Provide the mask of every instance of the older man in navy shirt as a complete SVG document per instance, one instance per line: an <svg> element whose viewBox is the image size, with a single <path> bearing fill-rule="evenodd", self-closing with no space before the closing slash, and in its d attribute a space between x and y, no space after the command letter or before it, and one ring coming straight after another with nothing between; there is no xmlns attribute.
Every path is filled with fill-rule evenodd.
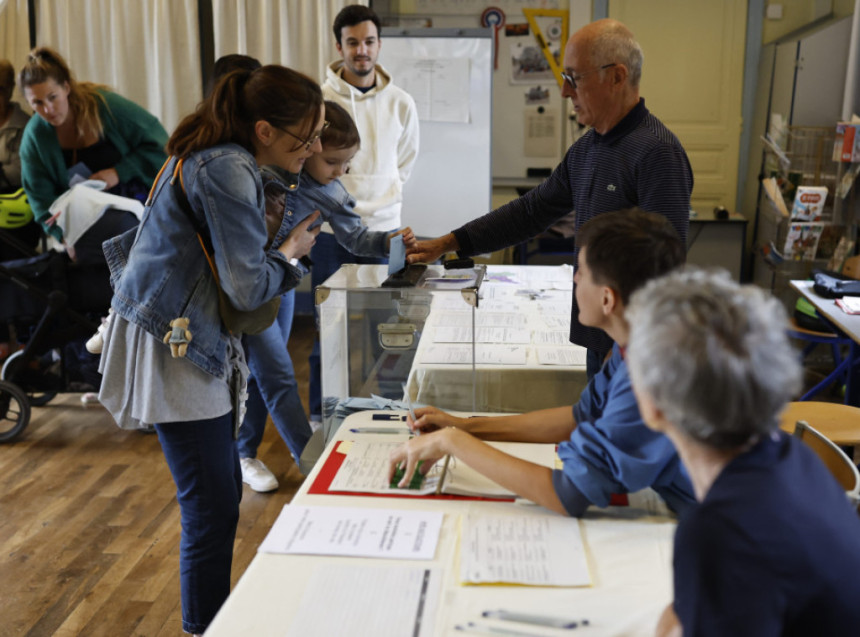
<svg viewBox="0 0 860 637"><path fill-rule="evenodd" d="M457 251L462 257L497 250L533 238L572 210L576 211L576 230L590 219L604 212L635 207L666 216L686 245L693 177L685 151L675 136L648 110L639 94L643 54L632 33L619 21L604 19L592 23L575 32L565 47L562 95L571 99L579 123L593 127L569 149L564 159L545 182L521 197L439 238L419 242L409 253L409 263L433 261L448 251ZM579 309L574 295L569 340L589 349L589 378L597 372L613 342L603 331L583 326L578 319Z"/></svg>

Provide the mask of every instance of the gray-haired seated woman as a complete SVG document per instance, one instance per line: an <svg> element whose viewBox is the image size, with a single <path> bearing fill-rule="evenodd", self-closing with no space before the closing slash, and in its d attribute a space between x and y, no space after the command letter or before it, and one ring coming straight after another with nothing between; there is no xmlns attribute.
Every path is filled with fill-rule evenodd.
<svg viewBox="0 0 860 637"><path fill-rule="evenodd" d="M662 615L657 634L757 636L772 635L850 635L860 631L860 518L848 503L846 495L825 466L804 443L778 430L779 413L800 386L800 364L785 335L785 314L779 302L758 287L738 285L723 274L688 268L651 282L633 296L627 316L632 327L627 356L631 377L642 417L651 428L664 432L674 443L691 477L698 504L680 520L674 544L674 602Z"/></svg>

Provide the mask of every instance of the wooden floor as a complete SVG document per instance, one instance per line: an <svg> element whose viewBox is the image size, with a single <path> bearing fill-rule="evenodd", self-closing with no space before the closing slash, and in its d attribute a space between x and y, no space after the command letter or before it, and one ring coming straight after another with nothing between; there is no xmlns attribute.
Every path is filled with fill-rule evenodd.
<svg viewBox="0 0 860 637"><path fill-rule="evenodd" d="M34 409L29 426L16 442L0 446L0 636L101 635L182 636L178 566L180 524L174 486L155 434L121 431L102 407L83 407L79 394L61 394L46 407ZM303 479L282 440L270 424L257 455L273 470L282 486L272 494L257 494L245 486L233 559L233 584L240 578L284 504L290 500ZM303 401L307 406L307 361L313 334L313 320L302 317L296 319L289 347L296 370Z"/></svg>

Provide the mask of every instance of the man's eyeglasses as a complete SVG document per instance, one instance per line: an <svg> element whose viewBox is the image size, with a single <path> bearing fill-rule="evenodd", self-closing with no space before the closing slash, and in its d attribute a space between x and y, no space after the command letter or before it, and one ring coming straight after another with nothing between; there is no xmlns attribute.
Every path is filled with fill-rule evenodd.
<svg viewBox="0 0 860 637"><path fill-rule="evenodd" d="M301 142L304 147L308 151L318 139L319 140L322 134L329 126L331 122L325 121L320 131L308 139L304 139L283 128L279 129Z"/></svg>
<svg viewBox="0 0 860 637"><path fill-rule="evenodd" d="M618 63L609 63L598 68L578 74L569 74L562 71L560 74L564 81L570 84L571 88L575 90L577 89L577 82L587 75L615 66Z"/></svg>

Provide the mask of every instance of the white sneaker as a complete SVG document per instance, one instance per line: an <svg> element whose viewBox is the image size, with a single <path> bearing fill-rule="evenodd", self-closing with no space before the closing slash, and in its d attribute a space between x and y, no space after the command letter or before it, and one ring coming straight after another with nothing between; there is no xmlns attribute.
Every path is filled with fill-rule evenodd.
<svg viewBox="0 0 860 637"><path fill-rule="evenodd" d="M258 492L268 492L278 489L278 481L274 475L261 460L254 458L241 458L240 463L242 475L242 481L250 486L251 489Z"/></svg>
<svg viewBox="0 0 860 637"><path fill-rule="evenodd" d="M98 328L96 333L86 342L85 347L88 352L92 354L100 354L104 346L103 334L108 327L113 311L114 310L110 309L107 316L102 321Z"/></svg>

